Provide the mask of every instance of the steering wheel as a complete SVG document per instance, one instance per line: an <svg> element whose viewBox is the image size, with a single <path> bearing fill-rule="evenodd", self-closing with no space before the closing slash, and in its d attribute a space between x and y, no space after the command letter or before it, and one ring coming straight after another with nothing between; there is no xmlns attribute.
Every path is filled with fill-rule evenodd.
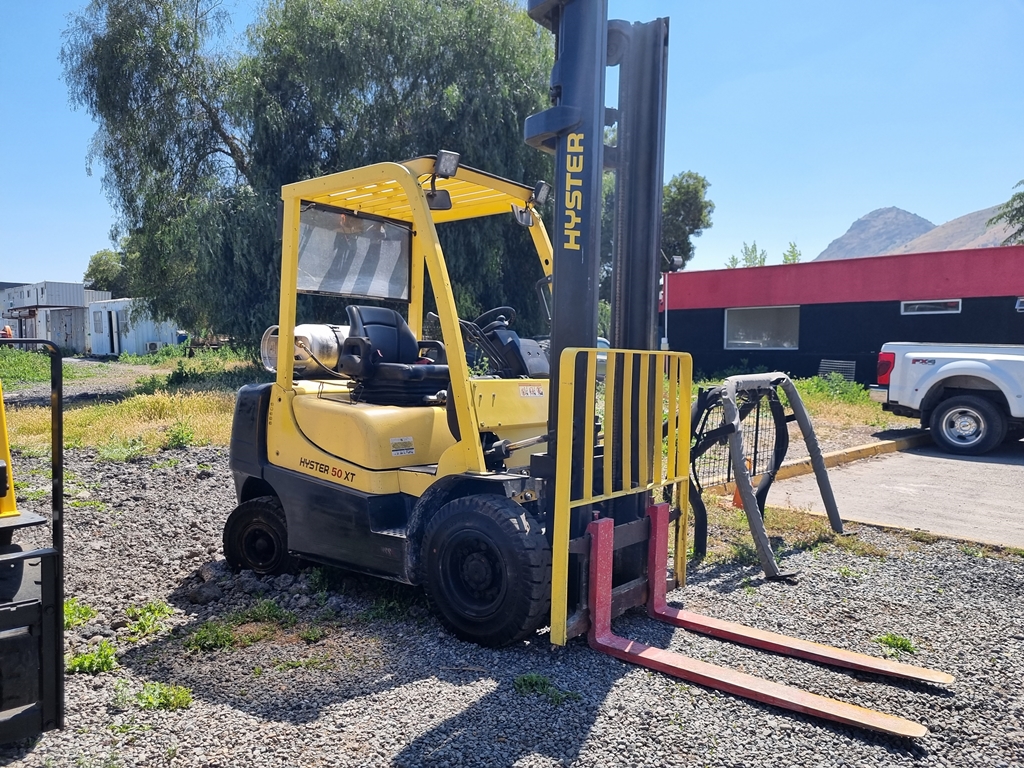
<svg viewBox="0 0 1024 768"><path fill-rule="evenodd" d="M499 328L506 327L512 324L516 317L516 313L515 309L509 306L499 306L485 312L476 318L473 322L486 335Z"/></svg>

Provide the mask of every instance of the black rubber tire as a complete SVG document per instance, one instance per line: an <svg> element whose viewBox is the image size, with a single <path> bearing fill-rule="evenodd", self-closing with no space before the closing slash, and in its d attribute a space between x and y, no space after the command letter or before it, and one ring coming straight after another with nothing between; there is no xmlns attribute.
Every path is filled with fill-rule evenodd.
<svg viewBox="0 0 1024 768"><path fill-rule="evenodd" d="M517 503L503 496L487 494L458 498L442 506L428 524L423 536L420 564L420 578L432 609L447 629L461 639L489 647L498 647L521 641L536 632L549 618L551 583L551 551L537 521Z"/></svg>
<svg viewBox="0 0 1024 768"><path fill-rule="evenodd" d="M933 440L942 450L959 455L979 455L989 452L1002 442L1007 432L1007 418L996 405L983 397L971 395L959 395L940 402L932 412L929 423Z"/></svg>
<svg viewBox="0 0 1024 768"><path fill-rule="evenodd" d="M277 575L295 570L299 560L289 553L286 517L278 499L272 495L249 500L239 505L229 516L224 528L223 541L225 558L233 570L250 570L261 575Z"/></svg>

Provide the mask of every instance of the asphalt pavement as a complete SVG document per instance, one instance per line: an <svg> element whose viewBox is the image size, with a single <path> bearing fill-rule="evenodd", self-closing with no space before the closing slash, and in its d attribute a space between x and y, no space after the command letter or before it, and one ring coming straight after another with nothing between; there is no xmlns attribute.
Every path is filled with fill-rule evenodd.
<svg viewBox="0 0 1024 768"><path fill-rule="evenodd" d="M1004 445L989 454L975 457L954 457L930 446L872 457L831 468L828 473L843 520L927 531L939 535L996 545L1024 548L1024 441ZM814 476L810 474L779 481L773 485L766 502L770 505L804 509L825 514Z"/></svg>

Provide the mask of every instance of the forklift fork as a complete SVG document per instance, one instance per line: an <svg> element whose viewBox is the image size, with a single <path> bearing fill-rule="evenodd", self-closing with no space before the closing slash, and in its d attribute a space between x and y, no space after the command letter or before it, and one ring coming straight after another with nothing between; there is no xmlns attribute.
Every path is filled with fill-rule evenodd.
<svg viewBox="0 0 1024 768"><path fill-rule="evenodd" d="M906 737L921 737L929 733L926 727L908 720L832 699L707 663L673 652L649 646L614 634L611 629L611 598L614 521L600 518L589 525L591 545L589 591L590 626L588 637L591 647L615 657L695 683L779 707L871 730ZM668 607L665 602L669 505L657 504L648 508L648 515L651 519L648 570L648 614L654 618L693 631L738 643L831 665L930 683L952 683L953 677L942 672L898 663L777 634Z"/></svg>

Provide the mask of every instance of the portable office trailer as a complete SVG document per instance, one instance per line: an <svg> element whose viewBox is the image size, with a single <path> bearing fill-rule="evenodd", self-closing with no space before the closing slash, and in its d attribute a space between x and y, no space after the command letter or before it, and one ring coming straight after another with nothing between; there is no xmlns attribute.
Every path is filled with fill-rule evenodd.
<svg viewBox="0 0 1024 768"><path fill-rule="evenodd" d="M89 331L92 355L119 355L125 353L140 355L155 351L165 345L178 343L177 326L169 322L156 322L143 310L133 309L134 299L127 298L93 302L89 306Z"/></svg>
<svg viewBox="0 0 1024 768"><path fill-rule="evenodd" d="M1024 345L1024 245L952 251L907 254L760 267L672 273L668 277L667 335L671 349L692 353L694 370L709 375L737 368L779 370L801 378L819 373L823 361L854 363L856 380L866 384L874 381L878 351L885 342L898 341Z"/></svg>

